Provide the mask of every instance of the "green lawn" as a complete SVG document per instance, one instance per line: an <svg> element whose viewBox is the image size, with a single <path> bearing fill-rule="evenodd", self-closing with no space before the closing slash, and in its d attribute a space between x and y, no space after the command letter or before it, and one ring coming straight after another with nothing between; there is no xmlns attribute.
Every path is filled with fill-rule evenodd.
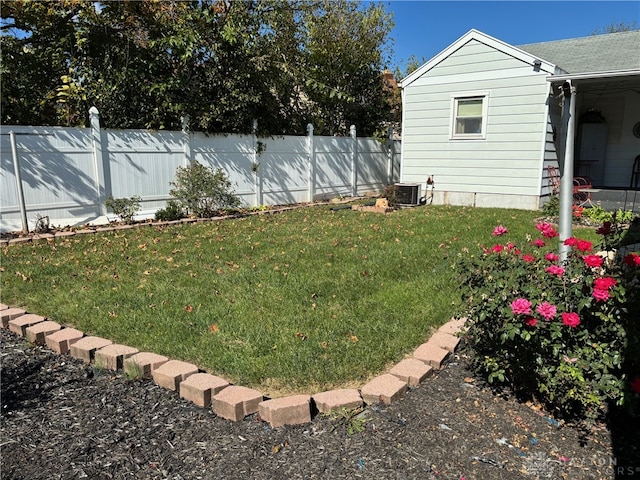
<svg viewBox="0 0 640 480"><path fill-rule="evenodd" d="M389 367L427 339L432 329L446 322L456 312L457 288L453 261L464 248L475 254L479 243L492 244L491 232L498 223L510 228L509 241L524 242L527 234L537 237L533 221L541 212L435 206L399 210L387 215L338 210L317 206L275 214L255 215L236 219L162 227L152 227L62 238L53 243L22 244L4 248L2 259L2 302L117 342L193 363L232 382L261 389L265 394L304 392L358 384Z"/></svg>

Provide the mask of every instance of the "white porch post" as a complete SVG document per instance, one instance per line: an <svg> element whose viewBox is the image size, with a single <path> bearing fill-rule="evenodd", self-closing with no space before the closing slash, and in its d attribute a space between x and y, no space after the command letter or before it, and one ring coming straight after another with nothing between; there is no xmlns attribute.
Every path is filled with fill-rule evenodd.
<svg viewBox="0 0 640 480"><path fill-rule="evenodd" d="M574 161L575 125L575 111L576 87L572 86L570 82L566 81L562 86L564 98L562 117L563 125L565 133L563 159L560 171L561 175L560 194L559 221L559 252L561 261L565 261L570 250L569 246L564 245L564 241L572 236L572 220Z"/></svg>

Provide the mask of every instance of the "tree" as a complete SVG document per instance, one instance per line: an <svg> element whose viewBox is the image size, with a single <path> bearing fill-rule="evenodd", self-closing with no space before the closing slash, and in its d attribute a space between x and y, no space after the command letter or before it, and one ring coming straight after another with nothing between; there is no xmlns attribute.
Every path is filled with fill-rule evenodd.
<svg viewBox="0 0 640 480"><path fill-rule="evenodd" d="M2 12L2 120L4 124L86 125L88 107L97 106L104 124L112 128L179 129L184 114L191 118L191 128L208 132L248 133L257 118L260 135L306 132L306 123L314 123L317 133L344 134L353 122L362 135L372 134L389 113L380 75L383 65L382 50L393 23L382 7L371 4L365 7L349 1L301 0L225 0L96 2L88 0L63 0L45 3L20 0L3 4Z"/></svg>
<svg viewBox="0 0 640 480"><path fill-rule="evenodd" d="M636 21L629 23L623 21L616 24L614 23L610 24L603 28L594 30L591 34L592 35L606 34L613 33L623 32L637 30L638 28L638 22Z"/></svg>

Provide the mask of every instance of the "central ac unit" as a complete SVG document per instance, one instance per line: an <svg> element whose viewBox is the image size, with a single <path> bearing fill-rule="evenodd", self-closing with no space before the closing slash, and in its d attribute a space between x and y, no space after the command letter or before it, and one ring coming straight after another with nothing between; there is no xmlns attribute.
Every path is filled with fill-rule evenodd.
<svg viewBox="0 0 640 480"><path fill-rule="evenodd" d="M396 200L398 204L403 205L418 205L420 200L421 194L421 184L395 183L396 191Z"/></svg>

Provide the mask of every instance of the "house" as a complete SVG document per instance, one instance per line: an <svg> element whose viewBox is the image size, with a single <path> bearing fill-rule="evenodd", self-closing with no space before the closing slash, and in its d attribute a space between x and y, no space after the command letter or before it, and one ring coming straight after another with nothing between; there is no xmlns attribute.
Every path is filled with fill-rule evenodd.
<svg viewBox="0 0 640 480"><path fill-rule="evenodd" d="M566 40L514 46L476 30L471 30L425 64L401 81L403 114L402 131L401 183L421 184L424 192L427 177L434 181L433 203L526 209L540 209L551 193L547 170L548 165L559 166L563 175L589 176L594 186L608 189L629 188L634 158L640 154L640 30L598 35Z"/></svg>

